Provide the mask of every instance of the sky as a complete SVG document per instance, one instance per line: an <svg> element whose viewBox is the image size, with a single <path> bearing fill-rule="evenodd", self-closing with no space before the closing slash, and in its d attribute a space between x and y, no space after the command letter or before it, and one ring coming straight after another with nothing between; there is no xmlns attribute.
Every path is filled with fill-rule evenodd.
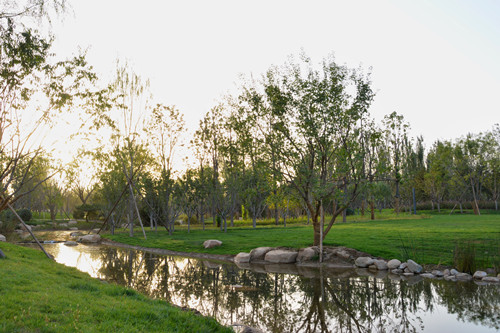
<svg viewBox="0 0 500 333"><path fill-rule="evenodd" d="M411 136L422 135L428 148L436 139L455 139L466 134L490 130L495 123L500 123L500 1L494 0L420 0L292 1L270 0L240 1L236 0L180 1L85 0L70 2L73 11L61 21L54 21L52 28L55 36L54 51L59 56L74 54L78 48L87 49L89 61L104 80L111 80L117 59L126 60L138 75L150 79L154 99L167 105L175 105L184 115L191 134L197 128L199 120L228 92L235 88L241 74L258 77L273 65L282 65L291 54L297 55L303 50L316 63L333 52L338 63L372 72L373 88L377 93L370 112L377 121L393 111L402 114L411 126Z"/></svg>

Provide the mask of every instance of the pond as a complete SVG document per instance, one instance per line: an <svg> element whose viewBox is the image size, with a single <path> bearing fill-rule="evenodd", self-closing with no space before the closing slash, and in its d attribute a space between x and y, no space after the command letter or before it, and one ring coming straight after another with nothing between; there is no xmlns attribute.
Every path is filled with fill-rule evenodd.
<svg viewBox="0 0 500 333"><path fill-rule="evenodd" d="M283 266L242 269L233 264L175 256L163 256L147 252L101 245L80 245L72 247L57 243L44 245L47 251L55 257L56 261L88 273L93 277L127 286L155 298L160 298L178 306L192 308L207 316L212 316L224 325L246 325L258 328L265 332L494 332L500 330L500 285L482 285L472 282L452 282L417 278L404 281L398 276L388 275L378 278L366 272L365 276L354 275L352 271L335 271L317 268L288 270ZM70 233L60 232L56 234L41 234L41 239L66 239Z"/></svg>

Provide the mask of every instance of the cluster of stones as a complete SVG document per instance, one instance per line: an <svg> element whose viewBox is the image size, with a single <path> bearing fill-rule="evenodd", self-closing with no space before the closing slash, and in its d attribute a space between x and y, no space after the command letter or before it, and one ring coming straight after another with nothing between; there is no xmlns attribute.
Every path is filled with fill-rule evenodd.
<svg viewBox="0 0 500 333"><path fill-rule="evenodd" d="M455 269L446 269L443 271L437 270L433 270L430 272L425 272L421 266L411 259L403 263L397 259L393 259L387 262L381 259L374 259L370 257L360 257L355 260L356 267L383 271L387 270L394 274L408 276L418 275L424 278L438 279L442 278L449 281L472 281L470 280L480 281L488 283L500 283L500 274L497 276L488 276L488 273L483 271L477 271L472 275L465 273L459 272Z"/></svg>
<svg viewBox="0 0 500 333"><path fill-rule="evenodd" d="M242 252L235 256L233 260L236 264L253 262L257 261L270 263L275 264L291 264L306 261L310 261L314 257L318 255L317 249L313 248L306 248L299 251L278 248L268 247L261 247L254 249L249 253Z"/></svg>

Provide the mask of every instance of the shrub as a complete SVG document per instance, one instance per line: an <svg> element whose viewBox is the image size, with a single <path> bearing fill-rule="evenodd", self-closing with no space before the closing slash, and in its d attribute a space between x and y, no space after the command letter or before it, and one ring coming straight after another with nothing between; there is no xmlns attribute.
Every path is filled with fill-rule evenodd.
<svg viewBox="0 0 500 333"><path fill-rule="evenodd" d="M81 210L77 208L73 212L73 218L78 219L83 219L85 215L84 211Z"/></svg>
<svg viewBox="0 0 500 333"><path fill-rule="evenodd" d="M24 208L26 209L22 209L18 211L17 212L20 217L21 217L24 222L28 222L31 221L32 217L32 212L28 209Z"/></svg>

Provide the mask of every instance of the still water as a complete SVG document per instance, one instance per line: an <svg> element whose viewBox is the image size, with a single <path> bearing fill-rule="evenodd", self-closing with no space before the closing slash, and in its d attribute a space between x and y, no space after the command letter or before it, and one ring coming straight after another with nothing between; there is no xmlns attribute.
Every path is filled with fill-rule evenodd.
<svg viewBox="0 0 500 333"><path fill-rule="evenodd" d="M164 256L146 252L100 245L81 245L70 247L58 243L44 245L47 251L55 256L56 261L79 269L95 277L129 287L155 298L160 298L176 305L195 309L204 315L213 317L226 326L242 324L258 328L266 332L500 332L500 285L479 285L473 282L461 283L418 279L402 280L395 276L375 277L366 272L365 276L360 276L351 271L338 272L325 269L296 269L288 270L282 266L269 267L259 266L243 269L232 264L174 256ZM66 238L69 234L59 233L51 238ZM40 235L43 240L49 235Z"/></svg>

